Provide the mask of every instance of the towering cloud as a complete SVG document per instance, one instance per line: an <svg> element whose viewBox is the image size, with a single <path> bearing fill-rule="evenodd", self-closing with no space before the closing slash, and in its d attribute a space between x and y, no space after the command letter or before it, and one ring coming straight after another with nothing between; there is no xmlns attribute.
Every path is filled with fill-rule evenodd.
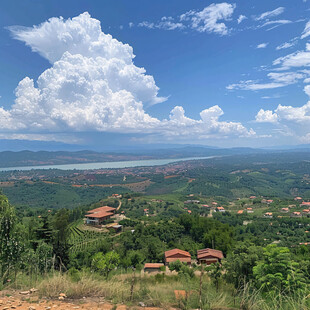
<svg viewBox="0 0 310 310"><path fill-rule="evenodd" d="M41 74L35 82L27 77L22 80L16 89L16 99L10 110L0 109L0 131L28 134L33 138L33 134L46 135L61 133L98 132L141 133L155 133L162 136L181 135L189 136L193 134L218 136L225 135L254 135L253 131L247 129L240 123L218 121L223 112L218 106L202 111L200 120L186 118L183 107L176 107L172 110L169 120L160 120L149 115L145 110L146 106L162 102L167 99L158 96L159 89L156 85L153 77L146 74L146 69L137 67L133 62L134 56L132 47L115 39L111 35L103 33L99 21L93 18L86 12L72 19L52 18L42 24L30 28L10 27L13 37L23 42L48 60L53 65Z"/></svg>

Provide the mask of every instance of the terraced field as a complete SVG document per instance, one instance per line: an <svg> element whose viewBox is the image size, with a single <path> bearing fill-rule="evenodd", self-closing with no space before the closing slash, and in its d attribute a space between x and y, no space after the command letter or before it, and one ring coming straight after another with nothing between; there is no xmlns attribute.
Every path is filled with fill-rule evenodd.
<svg viewBox="0 0 310 310"><path fill-rule="evenodd" d="M70 226L70 234L69 241L72 246L71 245L70 251L74 253L87 250L88 247L100 246L105 240L105 239L108 235L108 233L103 232L99 232L88 230L84 230L80 228L77 224Z"/></svg>

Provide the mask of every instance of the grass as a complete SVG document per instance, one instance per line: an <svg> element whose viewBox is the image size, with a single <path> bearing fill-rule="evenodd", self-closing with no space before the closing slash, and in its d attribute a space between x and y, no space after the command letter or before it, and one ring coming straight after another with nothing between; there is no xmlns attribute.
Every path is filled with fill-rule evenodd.
<svg viewBox="0 0 310 310"><path fill-rule="evenodd" d="M199 281L199 277L189 278L176 275L168 275L163 274L153 275L147 275L140 273L135 273L134 278L133 296L131 292L133 276L132 272L119 274L115 274L107 280L101 275L85 271L79 273L78 277L73 277L68 273L61 273L57 272L38 277L30 281L28 276L24 274L18 274L16 282L9 285L5 289L15 289L26 290L32 287L36 287L40 297L44 297L52 299L57 299L60 293L65 293L69 299L81 299L84 297L104 297L106 301L113 304L122 303L132 306L136 306L140 301L148 306L159 307L163 309L167 309L172 307L182 309L227 310L239 309L242 310L306 310L310 309L310 295L305 294L288 297L280 294L266 297L259 290L253 289L250 285L246 285L243 289L238 292L231 286L225 283L221 283L218 292L206 274L202 283L202 295L200 300L199 292L200 288ZM185 290L187 293L187 298L180 299L175 296L175 290Z"/></svg>

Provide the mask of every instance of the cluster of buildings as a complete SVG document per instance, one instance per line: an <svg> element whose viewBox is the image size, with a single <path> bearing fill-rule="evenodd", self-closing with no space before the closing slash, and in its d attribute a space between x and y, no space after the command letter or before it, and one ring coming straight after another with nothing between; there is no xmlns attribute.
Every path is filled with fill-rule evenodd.
<svg viewBox="0 0 310 310"><path fill-rule="evenodd" d="M174 249L166 251L165 254L164 263L146 263L144 266L144 271L149 272L160 271L162 267L167 266L173 262L178 261L188 264L186 265L191 265L193 261L199 264L205 264L209 265L213 263L221 262L224 257L222 251L208 248L200 250L197 251L197 260L193 260L190 253L186 251L178 249Z"/></svg>

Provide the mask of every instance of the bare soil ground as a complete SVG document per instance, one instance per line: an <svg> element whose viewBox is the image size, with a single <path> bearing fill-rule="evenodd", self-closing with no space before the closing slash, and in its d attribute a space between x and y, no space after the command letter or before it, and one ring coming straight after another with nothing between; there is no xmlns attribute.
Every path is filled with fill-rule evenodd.
<svg viewBox="0 0 310 310"><path fill-rule="evenodd" d="M105 310L118 310L135 309L140 310L144 309L151 310L160 310L160 308L150 307L143 307L133 306L129 307L125 305L114 305L104 300L104 298L84 298L75 300L71 300L66 298L63 300L55 300L43 298L39 298L39 296L35 294L28 295L22 296L19 292L15 291L2 291L0 294L0 310L9 310L13 309L20 310L66 310L70 309Z"/></svg>

